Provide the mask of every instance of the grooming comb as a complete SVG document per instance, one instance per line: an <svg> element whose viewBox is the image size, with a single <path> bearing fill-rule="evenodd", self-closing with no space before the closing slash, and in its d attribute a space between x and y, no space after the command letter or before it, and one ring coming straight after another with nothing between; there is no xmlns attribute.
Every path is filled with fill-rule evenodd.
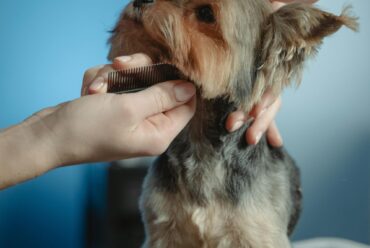
<svg viewBox="0 0 370 248"><path fill-rule="evenodd" d="M112 72L108 74L108 93L130 93L139 91L145 89L158 83L172 80L187 79L174 65L161 63L163 64L156 64L148 66L140 67Z"/></svg>

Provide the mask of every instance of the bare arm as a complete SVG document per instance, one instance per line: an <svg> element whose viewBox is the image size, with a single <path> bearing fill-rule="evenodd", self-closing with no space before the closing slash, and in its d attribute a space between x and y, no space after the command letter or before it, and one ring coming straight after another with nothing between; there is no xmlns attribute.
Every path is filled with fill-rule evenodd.
<svg viewBox="0 0 370 248"><path fill-rule="evenodd" d="M9 128L0 133L0 189L13 185L21 181L34 178L51 169L57 160L51 149L49 137L44 131L43 123L36 120L40 117L34 116L22 123Z"/></svg>
<svg viewBox="0 0 370 248"><path fill-rule="evenodd" d="M182 81L174 81L159 84L141 92L126 95L104 94L83 97L39 112L23 122L0 133L0 189L5 188L36 177L60 166L92 162L116 160L140 156L157 155L165 151L170 143L184 127L192 117L195 111L194 86L190 83Z"/></svg>

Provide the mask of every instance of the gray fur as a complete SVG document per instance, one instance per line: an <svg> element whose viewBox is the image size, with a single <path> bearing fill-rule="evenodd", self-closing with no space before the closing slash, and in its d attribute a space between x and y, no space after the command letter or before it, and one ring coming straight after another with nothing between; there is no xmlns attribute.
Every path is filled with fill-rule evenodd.
<svg viewBox="0 0 370 248"><path fill-rule="evenodd" d="M295 193L300 191L298 170L293 161L283 148L273 148L267 144L265 137L257 146L247 145L244 137L248 124L235 133L229 134L224 128L225 116L236 107L221 98L215 100L207 101L199 99L200 103L195 117L185 129L170 146L167 152L160 156L150 170L147 180L150 184L143 185L146 191L143 197L154 194L166 194L177 195L193 204L203 208L215 201L230 205L236 208L246 200L253 201L253 197L248 196L256 194L269 199L270 208L279 207L281 202L288 202L289 209L282 209L290 216L285 228L285 233L290 234L294 228L300 212L301 203L301 195ZM269 183L260 185L259 181L267 179ZM286 189L290 192L280 192L280 189ZM146 211L147 206L142 206L142 211Z"/></svg>
<svg viewBox="0 0 370 248"><path fill-rule="evenodd" d="M257 146L248 146L245 141L245 134L248 124L235 133L229 134L224 128L226 116L237 107L247 112L259 101L267 89L278 95L295 78L299 78L305 60L315 54L323 39L345 25L353 29L357 28L356 18L349 16L346 10L339 17L305 4L290 4L273 13L268 0L157 0L139 9L128 4L117 25L110 40L112 45L109 58L140 52L147 54L153 61L173 64L199 88L196 116L151 168L145 180L140 204L147 235L145 247L160 248L240 248L290 248L288 236L296 225L301 207L301 196L299 172L293 161L283 148L271 148L264 138ZM197 11L204 6L212 7L214 22L205 22L197 17Z"/></svg>

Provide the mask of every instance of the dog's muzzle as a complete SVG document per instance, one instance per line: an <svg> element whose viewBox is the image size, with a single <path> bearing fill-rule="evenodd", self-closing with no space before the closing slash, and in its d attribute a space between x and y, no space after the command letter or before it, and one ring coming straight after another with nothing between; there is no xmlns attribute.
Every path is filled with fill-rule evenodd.
<svg viewBox="0 0 370 248"><path fill-rule="evenodd" d="M136 8L139 8L143 6L144 4L153 3L154 3L154 0L136 0L133 2L133 6Z"/></svg>

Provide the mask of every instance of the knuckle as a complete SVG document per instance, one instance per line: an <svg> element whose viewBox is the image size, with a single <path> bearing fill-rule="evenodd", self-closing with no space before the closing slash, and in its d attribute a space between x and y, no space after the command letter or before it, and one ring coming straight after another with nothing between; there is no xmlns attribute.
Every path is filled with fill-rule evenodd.
<svg viewBox="0 0 370 248"><path fill-rule="evenodd" d="M92 79L96 76L103 66L101 65L96 67L90 68L89 69L85 71L83 79L84 82L91 81L91 79Z"/></svg>
<svg viewBox="0 0 370 248"><path fill-rule="evenodd" d="M155 106L156 104L157 111L158 113L166 110L166 106L168 105L169 101L170 101L168 96L165 91L161 88L159 87L157 87L152 90L154 90L153 94L154 100Z"/></svg>
<svg viewBox="0 0 370 248"><path fill-rule="evenodd" d="M84 80L88 78L90 76L94 75L96 72L96 68L91 68L87 70L86 70L84 74Z"/></svg>

